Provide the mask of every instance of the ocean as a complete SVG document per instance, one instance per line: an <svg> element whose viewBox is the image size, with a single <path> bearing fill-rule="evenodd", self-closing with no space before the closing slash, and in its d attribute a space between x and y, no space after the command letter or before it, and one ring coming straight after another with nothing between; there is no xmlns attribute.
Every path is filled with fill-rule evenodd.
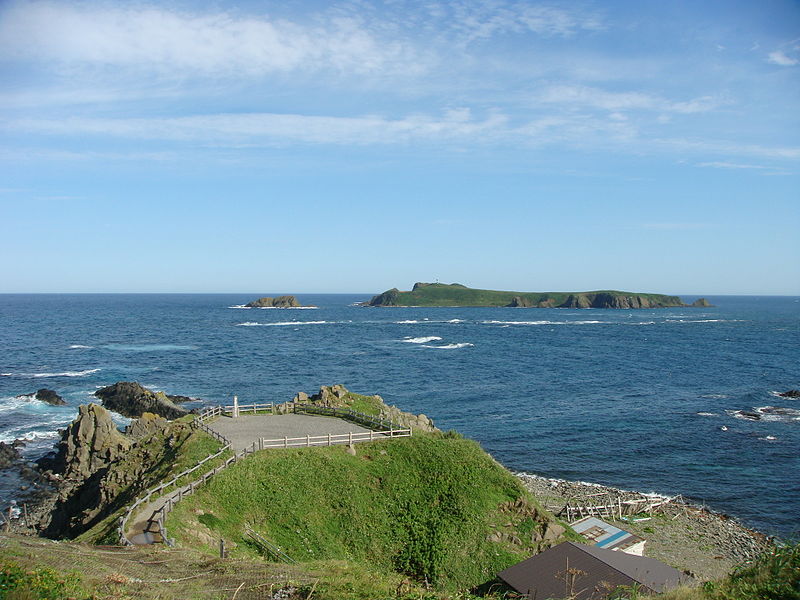
<svg viewBox="0 0 800 600"><path fill-rule="evenodd" d="M299 391L314 392L322 385L341 383L357 393L377 394L406 411L426 413L441 429L454 429L475 440L508 469L684 497L735 517L757 530L783 537L797 537L800 512L800 399L777 397L777 392L800 388L800 297L707 297L717 307L645 310L468 308L366 308L353 305L371 295L298 295L299 301L316 309L245 309L236 307L265 294L113 295L61 295L0 295L0 440L26 439L25 457L33 459L49 451L81 405L92 401L95 389L123 380L136 381L151 389L201 398L210 403L229 402L235 393L241 401L286 401ZM55 408L24 396L44 387L56 390L69 405ZM0 507L14 495L17 483L8 476L0 487Z"/></svg>

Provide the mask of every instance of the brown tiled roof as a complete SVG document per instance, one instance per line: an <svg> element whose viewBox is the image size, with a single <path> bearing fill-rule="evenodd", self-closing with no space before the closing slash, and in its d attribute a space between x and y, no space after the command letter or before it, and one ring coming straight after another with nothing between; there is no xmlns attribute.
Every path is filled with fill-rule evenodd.
<svg viewBox="0 0 800 600"><path fill-rule="evenodd" d="M661 592L682 583L685 578L679 571L654 559L630 555L620 552L569 542L565 542L519 563L501 572L497 575L520 593L527 594L531 600L542 600L571 596L578 600L601 600L617 587L639 585L643 592Z"/></svg>

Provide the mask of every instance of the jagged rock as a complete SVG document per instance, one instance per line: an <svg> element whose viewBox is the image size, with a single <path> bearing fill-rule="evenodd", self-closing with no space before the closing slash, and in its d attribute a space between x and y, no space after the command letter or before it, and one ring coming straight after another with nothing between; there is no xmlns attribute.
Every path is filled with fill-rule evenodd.
<svg viewBox="0 0 800 600"><path fill-rule="evenodd" d="M560 307L563 308L590 308L591 304L586 296L579 294L578 295L570 294L567 299Z"/></svg>
<svg viewBox="0 0 800 600"><path fill-rule="evenodd" d="M778 392L778 396L788 398L800 398L800 390L792 389L785 392L779 393Z"/></svg>
<svg viewBox="0 0 800 600"><path fill-rule="evenodd" d="M7 444L4 442L0 442L0 469L4 469L12 465L16 462L21 459L21 455L15 446L11 444Z"/></svg>
<svg viewBox="0 0 800 600"><path fill-rule="evenodd" d="M263 297L248 303L244 306L251 308L287 308L300 307L301 305L294 296L289 295L285 295L274 298L270 297Z"/></svg>
<svg viewBox="0 0 800 600"><path fill-rule="evenodd" d="M533 306L533 303L528 298L520 296L515 296L512 300L507 306L510 307L528 308Z"/></svg>
<svg viewBox="0 0 800 600"><path fill-rule="evenodd" d="M105 467L127 451L132 444L123 434L119 432L108 411L96 404L80 405L78 417L65 429L54 459L43 459L39 464L44 468L62 476L63 479L84 480L100 469Z"/></svg>
<svg viewBox="0 0 800 600"><path fill-rule="evenodd" d="M66 403L62 398L62 397L52 390L43 388L36 391L35 397L37 400L42 401L48 404L56 406L65 405Z"/></svg>
<svg viewBox="0 0 800 600"><path fill-rule="evenodd" d="M142 438L151 435L156 432L163 429L168 425L168 421L164 418L158 415L146 411L140 418L133 421L126 429L126 434L133 438Z"/></svg>
<svg viewBox="0 0 800 600"><path fill-rule="evenodd" d="M694 307L711 307L715 306L711 304L704 298L700 298L696 300L689 306Z"/></svg>
<svg viewBox="0 0 800 600"><path fill-rule="evenodd" d="M162 392L153 392L145 388L136 382L119 382L96 391L95 396L101 399L105 407L126 416L134 418L142 416L146 412L154 413L170 419L175 419L190 413L187 409L177 406L168 395Z"/></svg>

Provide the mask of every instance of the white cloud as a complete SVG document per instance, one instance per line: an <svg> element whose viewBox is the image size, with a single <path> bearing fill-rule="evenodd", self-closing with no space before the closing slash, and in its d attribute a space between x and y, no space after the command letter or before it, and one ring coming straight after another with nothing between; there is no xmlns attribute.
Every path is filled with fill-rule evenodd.
<svg viewBox="0 0 800 600"><path fill-rule="evenodd" d="M746 169L765 170L771 168L761 165L756 165L725 162L714 161L710 162L697 163L697 166L702 167L729 169Z"/></svg>
<svg viewBox="0 0 800 600"><path fill-rule="evenodd" d="M794 66L800 63L800 60L793 58L789 56L781 50L777 50L768 54L767 62L781 66Z"/></svg>
<svg viewBox="0 0 800 600"><path fill-rule="evenodd" d="M645 110L686 114L710 111L723 104L722 100L709 96L703 96L687 101L674 102L651 94L640 92L610 92L599 88L579 85L554 85L544 90L534 98L540 102L552 104L558 104L565 108L577 106L588 107L617 112L628 110Z"/></svg>
<svg viewBox="0 0 800 600"><path fill-rule="evenodd" d="M230 76L322 68L367 72L383 68L410 51L398 42L388 43L378 39L352 19L338 18L311 27L284 20L272 20L263 16L236 16L222 12L211 14L190 14L148 5L129 7L111 5L95 6L83 4L22 1L5 8L0 21L0 56L10 59L34 60L66 65L93 65L97 67L140 67L170 70L185 70L194 73Z"/></svg>

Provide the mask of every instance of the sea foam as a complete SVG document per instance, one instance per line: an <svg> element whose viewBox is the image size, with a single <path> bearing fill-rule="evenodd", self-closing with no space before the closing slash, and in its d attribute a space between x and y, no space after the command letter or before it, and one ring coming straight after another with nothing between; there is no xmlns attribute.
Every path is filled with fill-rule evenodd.
<svg viewBox="0 0 800 600"><path fill-rule="evenodd" d="M421 347L425 348L436 349L457 349L469 347L473 347L475 345L471 343L452 343L454 344L440 345L442 346L428 345L422 345Z"/></svg>
<svg viewBox="0 0 800 600"><path fill-rule="evenodd" d="M89 369L81 371L74 371L56 372L52 373L48 372L42 373L0 373L0 376L10 377L31 378L43 378L66 377L81 377L101 371L100 367L93 369Z"/></svg>
<svg viewBox="0 0 800 600"><path fill-rule="evenodd" d="M436 336L424 336L426 337L407 338L402 340L403 342L417 344L424 344L433 341L438 341L443 338Z"/></svg>

